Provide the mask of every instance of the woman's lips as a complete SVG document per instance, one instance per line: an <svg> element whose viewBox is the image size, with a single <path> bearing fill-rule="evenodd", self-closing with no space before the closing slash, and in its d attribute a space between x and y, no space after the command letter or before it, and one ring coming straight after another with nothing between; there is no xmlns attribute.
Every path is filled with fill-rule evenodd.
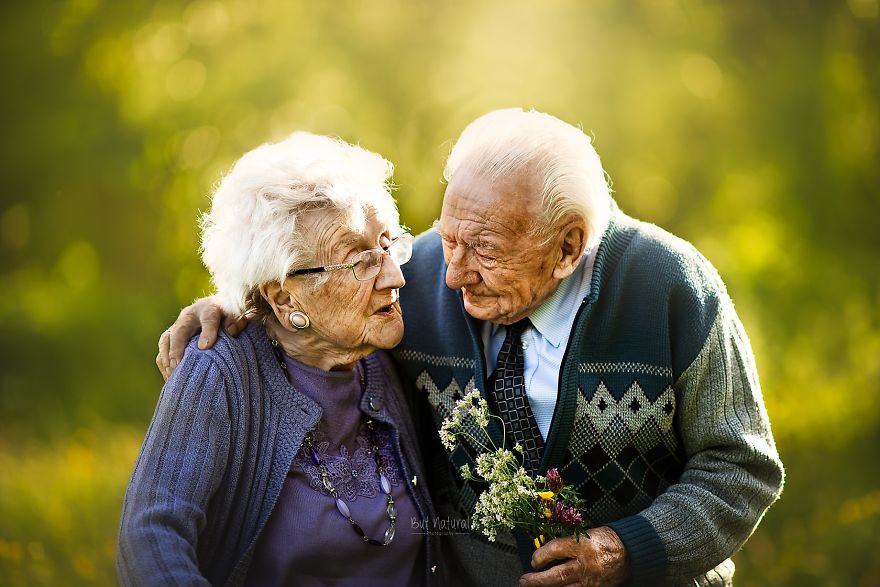
<svg viewBox="0 0 880 587"><path fill-rule="evenodd" d="M378 309L373 315L386 316L390 316L395 313L395 309L394 304L389 304Z"/></svg>

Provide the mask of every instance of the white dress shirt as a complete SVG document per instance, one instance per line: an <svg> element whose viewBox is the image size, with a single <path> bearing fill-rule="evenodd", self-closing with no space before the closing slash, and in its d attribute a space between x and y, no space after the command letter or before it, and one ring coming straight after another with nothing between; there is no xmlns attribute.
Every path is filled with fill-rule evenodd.
<svg viewBox="0 0 880 587"><path fill-rule="evenodd" d="M592 275L598 244L585 250L581 261L575 271L560 283L556 291L529 316L531 325L523 331L522 338L524 353L524 368L525 390L538 427L545 440L547 436L557 401L559 372L578 308L590 292ZM506 335L506 327L489 322L483 322L481 334L486 356L486 372L491 374L495 369L498 355Z"/></svg>

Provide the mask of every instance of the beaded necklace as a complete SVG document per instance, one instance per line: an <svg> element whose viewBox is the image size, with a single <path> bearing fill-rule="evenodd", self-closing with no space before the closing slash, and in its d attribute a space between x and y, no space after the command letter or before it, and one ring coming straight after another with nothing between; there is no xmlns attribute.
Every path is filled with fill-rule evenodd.
<svg viewBox="0 0 880 587"><path fill-rule="evenodd" d="M335 500L335 504L338 511L350 524L354 531L365 543L375 546L388 546L395 538L397 513L392 494L392 486L385 473L385 465L384 460L379 450L374 421L368 417L365 423L369 431L370 443L370 450L374 459L381 489L386 494L386 512L389 522L388 526L381 541L368 537L360 525L352 518L349 506L338 494L331 482L329 473L323 461L314 446L314 438L311 432L307 433L303 441L303 447L320 474L324 488ZM273 351L288 382L293 384L278 340L272 339L271 343ZM357 367L360 378L361 390L362 394L366 392L366 372L359 360Z"/></svg>

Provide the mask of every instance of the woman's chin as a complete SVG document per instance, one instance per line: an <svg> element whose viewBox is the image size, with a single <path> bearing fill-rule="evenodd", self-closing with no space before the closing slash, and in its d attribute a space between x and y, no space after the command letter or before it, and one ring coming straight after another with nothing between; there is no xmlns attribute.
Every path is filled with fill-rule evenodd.
<svg viewBox="0 0 880 587"><path fill-rule="evenodd" d="M402 339L404 331L404 324L401 316L398 312L391 316L385 316L379 317L382 323L377 324L373 334L368 342L370 345L380 349L391 349L398 345Z"/></svg>

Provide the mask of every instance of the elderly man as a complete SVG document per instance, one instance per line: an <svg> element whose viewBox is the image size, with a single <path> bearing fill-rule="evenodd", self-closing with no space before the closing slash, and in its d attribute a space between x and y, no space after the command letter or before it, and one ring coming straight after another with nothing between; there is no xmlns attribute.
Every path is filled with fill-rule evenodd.
<svg viewBox="0 0 880 587"><path fill-rule="evenodd" d="M782 488L783 470L773 440L748 339L716 270L689 244L657 228L626 216L612 201L598 156L584 132L547 114L513 109L488 113L467 126L449 156L444 176L448 183L438 224L416 240L413 260L405 268L407 287L401 296L407 331L395 353L403 378L426 397L434 427L448 415L457 398L477 387L509 426L511 438L523 446L526 467L536 474L555 467L587 502L587 516L596 524L588 539L559 538L531 553L525 541L508 535L491 544L475 534L447 532L444 548L450 575L470 584L578 585L732 584L733 564L728 558L743 545ZM471 514L479 489L462 480L456 469L472 455L467 445L433 462L432 488L441 517L463 519ZM203 346L213 341L220 315L209 299L184 309L175 326L160 339L159 367L166 375L183 344L202 321Z"/></svg>

